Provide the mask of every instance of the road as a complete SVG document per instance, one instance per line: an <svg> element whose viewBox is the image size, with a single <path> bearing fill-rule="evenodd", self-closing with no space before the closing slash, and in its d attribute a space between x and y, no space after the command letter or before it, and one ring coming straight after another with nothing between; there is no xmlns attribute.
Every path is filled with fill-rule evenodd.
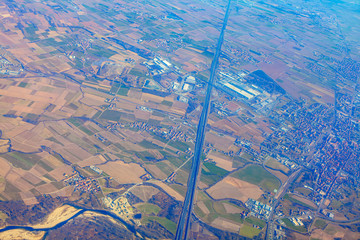
<svg viewBox="0 0 360 240"><path fill-rule="evenodd" d="M194 154L191 171L188 179L187 186L187 190L182 210L177 227L176 235L175 238L176 240L187 239L193 207L196 186L199 172L201 164L200 157L201 159L202 150L205 137L205 133L209 111L210 102L212 88L214 84L216 70L217 68L225 31L229 16L230 10L231 0L229 0L228 3L221 31L218 41L216 51L211 65L211 69L209 80L207 87L206 97L204 101L202 112L198 125L196 139Z"/></svg>
<svg viewBox="0 0 360 240"><path fill-rule="evenodd" d="M292 182L297 179L301 172L302 172L303 168L301 165L300 168L291 175L287 180L281 187L278 191L275 197L274 196L274 201L272 205L272 210L270 214L269 218L267 222L268 226L266 230L265 237L266 240L272 239L273 236L272 236L274 228L274 221L273 221L275 210L279 203L279 199L280 201L286 193Z"/></svg>

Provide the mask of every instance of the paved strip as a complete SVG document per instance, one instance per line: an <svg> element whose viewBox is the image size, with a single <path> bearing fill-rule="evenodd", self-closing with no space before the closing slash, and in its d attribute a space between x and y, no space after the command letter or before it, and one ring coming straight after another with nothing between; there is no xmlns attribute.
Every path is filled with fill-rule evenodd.
<svg viewBox="0 0 360 240"><path fill-rule="evenodd" d="M192 215L195 192L198 176L201 164L200 160L204 142L206 126L209 112L210 101L212 88L214 84L215 79L215 75L218 64L219 58L221 51L221 47L224 39L224 35L229 16L231 0L229 0L228 3L223 24L220 35L218 41L216 50L211 66L211 71L209 81L207 87L206 97L204 102L201 116L199 122L197 130L196 140L194 154L191 171L188 179L187 190L184 202L183 207L177 227L177 230L175 238L176 240L187 239L190 226L191 215Z"/></svg>

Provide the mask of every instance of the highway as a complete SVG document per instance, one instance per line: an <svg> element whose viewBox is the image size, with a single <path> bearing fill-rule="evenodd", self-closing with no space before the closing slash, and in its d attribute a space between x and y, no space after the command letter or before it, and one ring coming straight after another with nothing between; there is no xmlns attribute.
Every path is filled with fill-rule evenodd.
<svg viewBox="0 0 360 240"><path fill-rule="evenodd" d="M188 179L187 186L187 190L182 210L177 227L175 239L178 240L187 239L190 226L190 223L195 195L195 191L199 172L201 164L201 157L203 145L205 137L205 133L209 111L210 101L211 96L212 88L214 84L216 71L218 64L222 44L224 39L224 35L229 16L231 0L229 0L228 3L222 27L218 41L216 50L211 66L211 70L207 88L206 96L204 102L201 116L198 124L196 138L194 154L191 171Z"/></svg>
<svg viewBox="0 0 360 240"><path fill-rule="evenodd" d="M301 165L300 168L293 173L291 175L281 187L274 198L274 202L271 204L272 208L269 218L267 222L267 227L265 235L265 239L268 240L273 238L272 234L273 234L274 227L274 223L273 220L275 211L277 206L278 206L279 202L283 197L286 194L287 190L290 186L299 176L303 170L303 168Z"/></svg>

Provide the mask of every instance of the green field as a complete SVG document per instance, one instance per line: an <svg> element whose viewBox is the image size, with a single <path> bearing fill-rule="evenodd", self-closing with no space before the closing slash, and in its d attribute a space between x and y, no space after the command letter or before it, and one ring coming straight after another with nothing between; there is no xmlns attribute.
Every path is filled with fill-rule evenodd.
<svg viewBox="0 0 360 240"><path fill-rule="evenodd" d="M170 162L175 166L178 167L184 163L184 160L185 162L187 158L184 156L177 156L170 153L172 153L176 154L168 149L165 151L160 151L160 152L164 157L166 159ZM181 169L186 170L190 169L190 162L189 162Z"/></svg>
<svg viewBox="0 0 360 240"><path fill-rule="evenodd" d="M254 238L255 236L260 235L258 234L262 231L260 229L254 228L252 227L247 225L243 225L240 229L240 233L239 234L246 237L250 238Z"/></svg>
<svg viewBox="0 0 360 240"><path fill-rule="evenodd" d="M157 135L153 134L152 133L153 138L162 142L166 144L169 140L166 139Z"/></svg>
<svg viewBox="0 0 360 240"><path fill-rule="evenodd" d="M267 191L272 192L280 187L280 182L277 178L260 166L256 165L250 165L245 168L233 173L231 176L250 183L260 186L263 190Z"/></svg>
<svg viewBox="0 0 360 240"><path fill-rule="evenodd" d="M119 121L121 116L122 116L121 112L120 112L113 110L106 110L101 114L100 118L113 121Z"/></svg>
<svg viewBox="0 0 360 240"><path fill-rule="evenodd" d="M244 152L239 156L247 160L248 161L254 161L254 157L249 154L245 152Z"/></svg>
<svg viewBox="0 0 360 240"><path fill-rule="evenodd" d="M101 187L102 191L105 196L108 194L119 191L116 189L111 188Z"/></svg>
<svg viewBox="0 0 360 240"><path fill-rule="evenodd" d="M266 222L262 220L255 217L249 216L251 217L248 217L244 220L247 222L253 225L260 226L258 227L264 228L266 226Z"/></svg>
<svg viewBox="0 0 360 240"><path fill-rule="evenodd" d="M50 137L45 140L47 140L51 141L60 145L64 146L64 144L63 144L55 138L54 137Z"/></svg>
<svg viewBox="0 0 360 240"><path fill-rule="evenodd" d="M160 103L162 104L166 106L172 107L171 106L174 104L172 102L165 100L164 100Z"/></svg>
<svg viewBox="0 0 360 240"><path fill-rule="evenodd" d="M90 130L87 128L83 126L79 126L78 128L85 133L90 136L92 136L94 133Z"/></svg>
<svg viewBox="0 0 360 240"><path fill-rule="evenodd" d="M120 87L117 93L119 95L123 96L127 96L128 93L130 88L125 86L121 86L123 87Z"/></svg>
<svg viewBox="0 0 360 240"><path fill-rule="evenodd" d="M166 161L160 161L162 162L158 162L154 164L164 173L168 176L173 172L175 168L174 167L172 164Z"/></svg>
<svg viewBox="0 0 360 240"><path fill-rule="evenodd" d="M146 140L142 140L144 141L138 143L139 145L147 149L162 149L161 147L153 143Z"/></svg>
<svg viewBox="0 0 360 240"><path fill-rule="evenodd" d="M142 161L147 162L151 161L151 159L154 159L154 155L150 153L147 151L144 151L140 152L136 152L136 156L142 160Z"/></svg>
<svg viewBox="0 0 360 240"><path fill-rule="evenodd" d="M117 82L113 83L115 84L112 84L110 91L110 93L115 94L116 94L119 89L121 86L121 84Z"/></svg>
<svg viewBox="0 0 360 240"><path fill-rule="evenodd" d="M0 212L0 219L5 222L7 218L8 219L9 218L7 214L6 214L1 211Z"/></svg>
<svg viewBox="0 0 360 240"><path fill-rule="evenodd" d="M153 204L147 203L142 203L135 205L135 206L138 210L144 214L151 215L151 214L156 215L160 212L161 208L158 206Z"/></svg>
<svg viewBox="0 0 360 240"><path fill-rule="evenodd" d="M90 143L87 142L89 141L84 141L84 139L83 137L81 138L77 135L73 133L71 133L63 135L65 138L81 147L85 150L92 154L96 154L97 153L99 149L94 146L94 144Z"/></svg>
<svg viewBox="0 0 360 240"><path fill-rule="evenodd" d="M161 90L161 86L155 81L151 79L146 79L143 87L146 88L148 88L154 90Z"/></svg>
<svg viewBox="0 0 360 240"><path fill-rule="evenodd" d="M152 112L153 117L154 116L162 117L166 117L167 116L163 113L159 111L155 110Z"/></svg>
<svg viewBox="0 0 360 240"><path fill-rule="evenodd" d="M304 187L297 187L299 188L295 188L295 192L296 191L303 194L305 196L307 196L313 191L309 189Z"/></svg>
<svg viewBox="0 0 360 240"><path fill-rule="evenodd" d="M215 175L221 176L225 176L225 175L230 172L226 170L224 170L224 169L217 166L216 165L215 163L208 162L204 162L203 165L206 169L205 171L209 172Z"/></svg>
<svg viewBox="0 0 360 240"><path fill-rule="evenodd" d="M286 227L287 227L296 231L303 232L303 233L308 231L307 230L304 226L295 226L288 218L284 218L281 220L285 223Z"/></svg>
<svg viewBox="0 0 360 240"><path fill-rule="evenodd" d="M185 197L187 188L184 186L176 184L171 184L170 187L180 194Z"/></svg>
<svg viewBox="0 0 360 240"><path fill-rule="evenodd" d="M176 233L176 227L177 227L176 223L175 223L168 219L163 217L151 216L145 216L142 220L142 224L144 224L144 225L150 222L150 221L154 221L157 222L164 227L169 231L174 234Z"/></svg>
<svg viewBox="0 0 360 240"><path fill-rule="evenodd" d="M75 126L78 127L82 125L83 123L83 121L79 119L75 118L68 118L70 119L66 119Z"/></svg>
<svg viewBox="0 0 360 240"><path fill-rule="evenodd" d="M203 201L203 202L210 213L206 215L196 204L194 210L199 217L203 220L208 223L210 223L217 218L220 217L239 223L244 223L244 221L240 214L238 214L228 213L225 208L223 204L224 203L226 203L234 206L235 207L239 208L242 210L247 210L232 204L232 203L226 200L222 201L214 201L209 198L204 192L199 192L197 201Z"/></svg>
<svg viewBox="0 0 360 240"><path fill-rule="evenodd" d="M330 210L331 208L334 209L339 209L343 207L344 207L344 203L341 201L333 199L331 202L330 206L329 204Z"/></svg>
<svg viewBox="0 0 360 240"><path fill-rule="evenodd" d="M292 202L300 205L311 209L313 210L317 209L316 208L305 203L301 201L291 197L289 194L285 194L284 197L284 199L288 200Z"/></svg>
<svg viewBox="0 0 360 240"><path fill-rule="evenodd" d="M110 49L100 46L93 45L92 48L87 50L87 53L100 57L109 58L114 55L118 53Z"/></svg>
<svg viewBox="0 0 360 240"><path fill-rule="evenodd" d="M25 88L28 84L29 83L24 82L20 82L18 86L19 87Z"/></svg>
<svg viewBox="0 0 360 240"><path fill-rule="evenodd" d="M208 58L213 58L214 54L214 53L207 51L202 52L203 55Z"/></svg>
<svg viewBox="0 0 360 240"><path fill-rule="evenodd" d="M139 69L133 68L132 68L129 73L131 75L139 77L146 77L146 73L143 71Z"/></svg>
<svg viewBox="0 0 360 240"><path fill-rule="evenodd" d="M314 227L321 229L325 229L325 228L327 225L326 221L321 219L317 219L314 223Z"/></svg>
<svg viewBox="0 0 360 240"><path fill-rule="evenodd" d="M288 173L290 169L276 160L276 159L270 157L266 162L265 165L270 168L276 170L278 170L286 174Z"/></svg>
<svg viewBox="0 0 360 240"><path fill-rule="evenodd" d="M203 167L201 171L201 175L200 177L201 181L209 185L215 184L215 183L219 181L229 173L228 171L223 169L224 168L217 167L215 163L208 162L204 162L203 165Z"/></svg>
<svg viewBox="0 0 360 240"><path fill-rule="evenodd" d="M150 118L148 121L149 124L155 126L161 126L161 121L154 119Z"/></svg>
<svg viewBox="0 0 360 240"><path fill-rule="evenodd" d="M235 168L237 168L245 166L245 164L249 162L248 160L242 157L238 156L234 156L233 161L232 167Z"/></svg>
<svg viewBox="0 0 360 240"><path fill-rule="evenodd" d="M22 119L27 122L33 123L38 121L40 117L40 115L29 113Z"/></svg>
<svg viewBox="0 0 360 240"><path fill-rule="evenodd" d="M48 171L48 172L53 170L53 168L51 167L43 161L39 161L38 163L37 161L37 165L41 166L43 168L47 171Z"/></svg>
<svg viewBox="0 0 360 240"><path fill-rule="evenodd" d="M169 141L168 145L177 149L184 152L188 150L189 147L190 149L190 146L186 143L178 141Z"/></svg>
<svg viewBox="0 0 360 240"><path fill-rule="evenodd" d="M38 155L34 154L26 154L18 152L12 152L2 155L2 157L9 161L14 167L19 168L26 170L30 170L35 164L39 162L41 158Z"/></svg>
<svg viewBox="0 0 360 240"><path fill-rule="evenodd" d="M56 182L57 180L48 174L47 174L43 175L43 176L52 182Z"/></svg>

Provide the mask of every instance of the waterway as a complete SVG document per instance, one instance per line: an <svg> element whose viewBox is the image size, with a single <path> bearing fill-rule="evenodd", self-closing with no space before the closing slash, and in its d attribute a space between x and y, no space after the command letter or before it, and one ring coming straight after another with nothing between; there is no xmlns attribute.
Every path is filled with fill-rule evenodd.
<svg viewBox="0 0 360 240"><path fill-rule="evenodd" d="M135 235L138 233L133 225L128 223L124 220L118 216L116 214L106 210L101 210L84 208L68 203L66 204L68 205L81 210L79 212L67 219L59 223L52 227L44 228L36 228L29 226L8 226L4 228L0 229L0 232L3 232L16 229L20 229L28 231L46 231L46 232L57 229L63 226L71 220L85 213L86 212L91 212L99 214L106 216L108 216L118 221L122 224L131 232Z"/></svg>

